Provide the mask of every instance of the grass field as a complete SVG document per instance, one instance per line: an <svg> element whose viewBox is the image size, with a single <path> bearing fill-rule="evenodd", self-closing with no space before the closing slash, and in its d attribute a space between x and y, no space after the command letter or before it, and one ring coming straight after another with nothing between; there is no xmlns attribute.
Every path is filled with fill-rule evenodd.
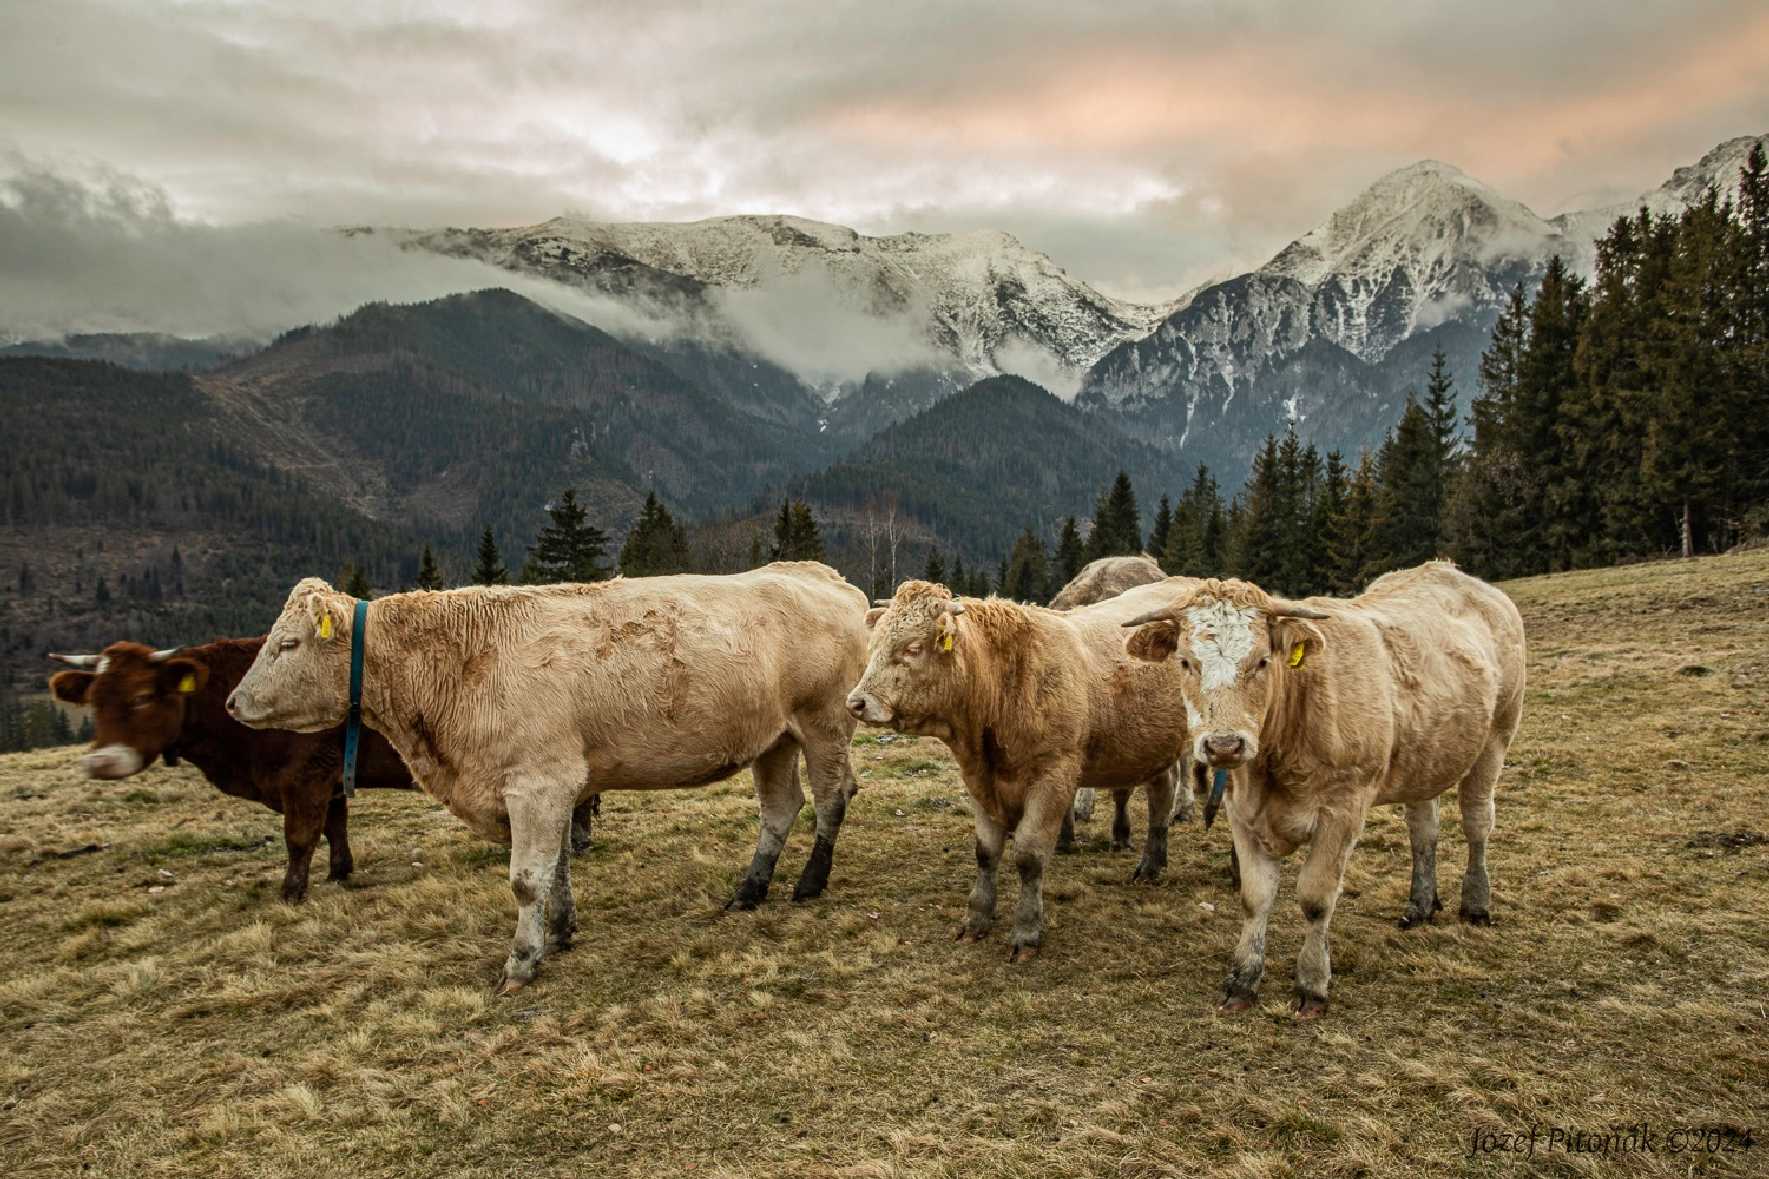
<svg viewBox="0 0 1769 1179"><path fill-rule="evenodd" d="M514 918L501 849L486 846L424 797L364 794L352 809L357 875L349 887L318 883L303 907L276 901L283 854L275 815L214 793L193 771L159 768L117 784L81 780L72 749L0 757L0 1171L75 1175L439 1175L976 1176L1694 1174L1769 1175L1769 553L1557 576L1508 584L1529 623L1531 679L1525 722L1502 780L1491 858L1496 925L1398 931L1410 858L1399 812L1372 817L1335 920L1333 1010L1322 1022L1296 1024L1286 1007L1301 930L1288 863L1262 1006L1236 1019L1212 1014L1238 925L1225 828L1176 827L1168 877L1156 887L1127 885L1133 858L1104 851L1108 806L1049 875L1047 948L1032 964L1009 967L1001 935L978 947L951 942L974 871L966 796L943 749L932 741L856 739L861 782L824 899L798 907L785 899L811 841L800 825L769 901L753 914L720 911L754 842L747 777L708 790L609 796L591 853L575 865L582 927L577 948L548 960L537 984L504 1001L491 997ZM1477 1130L1597 1130L1638 1121L1652 1126L1659 1149L1646 1154L1468 1154ZM1752 1150L1669 1153L1669 1130L1711 1125L1755 1132ZM1453 803L1445 808L1439 886L1453 898L1464 852Z"/></svg>

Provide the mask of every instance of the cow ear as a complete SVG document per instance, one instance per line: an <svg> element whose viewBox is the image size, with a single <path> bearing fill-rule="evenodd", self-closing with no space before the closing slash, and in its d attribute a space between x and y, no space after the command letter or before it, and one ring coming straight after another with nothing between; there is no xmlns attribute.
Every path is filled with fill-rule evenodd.
<svg viewBox="0 0 1769 1179"><path fill-rule="evenodd" d="M886 607L872 607L866 612L865 619L866 626L870 629L874 628L879 620L886 611Z"/></svg>
<svg viewBox="0 0 1769 1179"><path fill-rule="evenodd" d="M1131 634L1127 643L1127 651L1132 657L1151 662L1160 662L1169 658L1177 648L1178 627L1173 621L1156 621L1136 628Z"/></svg>
<svg viewBox="0 0 1769 1179"><path fill-rule="evenodd" d="M1296 617L1281 617L1272 620L1271 629L1273 658L1289 670L1305 670L1324 648L1326 636L1314 622Z"/></svg>
<svg viewBox="0 0 1769 1179"><path fill-rule="evenodd" d="M193 695L205 685L208 677L208 670L205 664L193 659L182 657L176 657L164 661L158 666L159 686L161 692L178 695Z"/></svg>
<svg viewBox="0 0 1769 1179"><path fill-rule="evenodd" d="M52 675L48 681L51 694L58 700L71 705L87 705L89 691L97 675L91 672L72 670L63 670Z"/></svg>
<svg viewBox="0 0 1769 1179"><path fill-rule="evenodd" d="M321 640L330 640L340 631L345 620L342 609L334 609L333 603L329 595L316 593L310 598L309 607L315 637Z"/></svg>

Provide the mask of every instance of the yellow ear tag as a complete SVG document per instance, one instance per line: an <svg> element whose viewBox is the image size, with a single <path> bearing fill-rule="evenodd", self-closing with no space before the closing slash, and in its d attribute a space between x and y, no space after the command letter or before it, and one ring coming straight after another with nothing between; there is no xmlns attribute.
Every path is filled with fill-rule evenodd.
<svg viewBox="0 0 1769 1179"><path fill-rule="evenodd" d="M1304 659L1306 646L1305 642L1298 641L1293 646L1287 665L1292 668L1301 668Z"/></svg>
<svg viewBox="0 0 1769 1179"><path fill-rule="evenodd" d="M194 693L197 689L197 685L195 675L187 673L179 682L177 687L180 693L189 694Z"/></svg>
<svg viewBox="0 0 1769 1179"><path fill-rule="evenodd" d="M941 648L944 652L949 652L953 650L954 642L952 634L947 634L943 636Z"/></svg>
<svg viewBox="0 0 1769 1179"><path fill-rule="evenodd" d="M333 628L331 616L327 613L321 617L318 627L318 637L329 640L333 635Z"/></svg>

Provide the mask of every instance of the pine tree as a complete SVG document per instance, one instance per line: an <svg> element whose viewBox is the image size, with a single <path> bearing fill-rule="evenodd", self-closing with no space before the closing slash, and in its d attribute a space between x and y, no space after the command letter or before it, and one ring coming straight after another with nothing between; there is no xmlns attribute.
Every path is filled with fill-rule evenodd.
<svg viewBox="0 0 1769 1179"><path fill-rule="evenodd" d="M684 572L688 569L689 555L686 533L652 492L648 495L639 517L621 549L618 560L621 573L627 577L654 576Z"/></svg>
<svg viewBox="0 0 1769 1179"><path fill-rule="evenodd" d="M1382 527L1378 542L1386 568L1408 568L1438 556L1443 486L1437 439L1430 417L1410 395L1399 423L1388 435L1376 457Z"/></svg>
<svg viewBox="0 0 1769 1179"><path fill-rule="evenodd" d="M971 583L964 566L961 553L955 559L951 577L950 587L955 595L962 596L972 596Z"/></svg>
<svg viewBox="0 0 1769 1179"><path fill-rule="evenodd" d="M1054 558L1052 581L1058 583L1059 588L1067 584L1077 576L1086 563L1086 551L1080 535L1076 517L1070 516L1063 521Z"/></svg>
<svg viewBox="0 0 1769 1179"><path fill-rule="evenodd" d="M483 530L477 553L477 563L472 576L473 583L481 585L494 585L507 583L509 573L502 562L491 528L487 525Z"/></svg>
<svg viewBox="0 0 1769 1179"><path fill-rule="evenodd" d="M1017 538L1010 555L1000 583L1000 595L1020 602L1043 603L1049 598L1049 573L1046 554L1043 545L1029 527Z"/></svg>
<svg viewBox="0 0 1769 1179"><path fill-rule="evenodd" d="M1353 595L1362 589L1374 573L1379 494L1374 459L1367 450L1348 479L1341 509L1329 520L1328 559L1328 590L1334 594Z"/></svg>
<svg viewBox="0 0 1769 1179"><path fill-rule="evenodd" d="M1333 554L1334 522L1345 515L1348 486L1348 475L1340 451L1328 452L1318 494L1315 496L1311 516L1307 594L1335 593L1334 578L1335 568Z"/></svg>
<svg viewBox="0 0 1769 1179"><path fill-rule="evenodd" d="M1140 519L1133 488L1127 473L1120 471L1110 489L1097 501L1093 529L1086 546L1086 556L1089 561L1107 556L1139 554L1142 550Z"/></svg>
<svg viewBox="0 0 1769 1179"><path fill-rule="evenodd" d="M1253 460L1251 475L1242 493L1239 526L1234 537L1230 565L1236 575L1261 586L1278 588L1283 574L1282 548L1285 538L1285 514L1287 507L1279 444L1275 435L1269 435Z"/></svg>
<svg viewBox="0 0 1769 1179"><path fill-rule="evenodd" d="M101 609L109 606L112 601L112 596L105 579L101 573L96 582L95 589L95 605Z"/></svg>
<svg viewBox="0 0 1769 1179"><path fill-rule="evenodd" d="M352 597L363 600L370 600L373 596L372 589L365 575L359 566L351 564L346 566L345 576L343 578L343 592Z"/></svg>
<svg viewBox="0 0 1769 1179"><path fill-rule="evenodd" d="M1160 499L1148 540L1148 550L1157 556L1164 553L1167 549L1172 520L1172 510L1168 496L1164 495Z"/></svg>
<svg viewBox="0 0 1769 1179"><path fill-rule="evenodd" d="M444 588L444 580L435 560L431 547L427 543L422 550L419 570L417 575L416 588L423 590L439 590Z"/></svg>
<svg viewBox="0 0 1769 1179"><path fill-rule="evenodd" d="M803 501L785 500L775 525L775 539L771 559L778 561L821 561L825 555L819 528L809 506Z"/></svg>
<svg viewBox="0 0 1769 1179"><path fill-rule="evenodd" d="M523 571L523 579L532 585L567 582L591 582L605 579L611 571L604 563L607 545L605 533L587 522L587 512L577 501L575 489L565 489L557 503L547 508L551 522L537 537Z"/></svg>
<svg viewBox="0 0 1769 1179"><path fill-rule="evenodd" d="M937 548L930 548L922 579L933 584L946 584L946 571L943 559Z"/></svg>

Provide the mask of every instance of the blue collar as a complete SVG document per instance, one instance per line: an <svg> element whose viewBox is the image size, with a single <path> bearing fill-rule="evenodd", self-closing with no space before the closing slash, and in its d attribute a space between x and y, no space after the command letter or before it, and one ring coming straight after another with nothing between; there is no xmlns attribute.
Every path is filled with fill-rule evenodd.
<svg viewBox="0 0 1769 1179"><path fill-rule="evenodd" d="M1228 784L1230 771L1223 768L1216 768L1213 773L1212 786L1206 804L1204 814L1205 826L1207 831L1212 824L1222 801Z"/></svg>
<svg viewBox="0 0 1769 1179"><path fill-rule="evenodd" d="M342 787L343 797L354 797L357 759L362 723L361 696L368 601L358 600L355 604L351 636L349 702L345 733Z"/></svg>

